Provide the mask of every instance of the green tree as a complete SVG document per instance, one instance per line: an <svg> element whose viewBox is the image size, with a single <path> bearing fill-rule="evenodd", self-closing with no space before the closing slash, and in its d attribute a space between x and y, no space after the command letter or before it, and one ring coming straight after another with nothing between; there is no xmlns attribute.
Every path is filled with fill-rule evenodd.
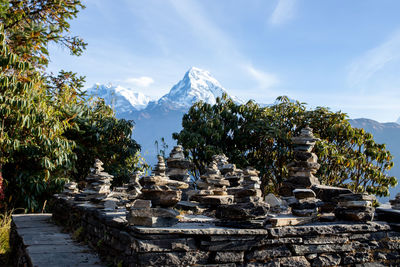
<svg viewBox="0 0 400 267"><path fill-rule="evenodd" d="M47 92L44 79L32 68L31 64L20 59L20 57L11 52L5 41L4 29L0 29L0 47L1 51L0 60L1 68L0 81L0 172L3 176L6 195L11 203L18 203L32 210L39 209L44 200L53 192L60 189L64 170L72 167L72 160L76 159L72 151L74 143L63 136L64 131L71 126L68 121L69 118L60 119L57 103Z"/></svg>
<svg viewBox="0 0 400 267"><path fill-rule="evenodd" d="M47 49L50 43L55 43L65 47L74 55L80 55L86 46L82 39L69 34L69 20L75 17L83 6L79 0L0 0L1 43L0 106L0 183L0 197L4 197L9 208L23 207L31 211L38 211L42 210L48 198L61 190L64 183L69 179L82 180L87 174L96 157L105 162L105 170L116 176L115 183L119 184L127 181L129 173L139 168L148 167L139 155L140 146L131 137L133 126L133 121L117 120L111 108L100 99L89 100L81 91L84 79L73 72L63 71L56 75L46 73L46 67L50 57Z"/></svg>
<svg viewBox="0 0 400 267"><path fill-rule="evenodd" d="M179 133L174 133L173 137L189 152L199 173L203 172L206 165L211 159L213 154L224 153L239 167L254 166L261 172L264 190L277 192L281 184L288 176L287 164L293 160L292 145L291 138L299 133L300 129L308 125L314 129L314 133L322 140L315 146L315 151L319 158L321 167L317 174L323 183L336 186L347 187L357 192L365 191L381 196L387 196L389 187L396 185L396 179L387 175L387 171L393 166L392 157L389 151L385 150L385 145L376 144L371 134L367 133L362 129L352 128L345 114L340 112L331 112L328 108L318 107L313 110L308 110L305 104L297 101L291 101L286 97L279 97L274 105L263 108L251 101L242 105L237 105L225 95L213 105L201 102L193 105L183 117L182 122L183 130Z"/></svg>

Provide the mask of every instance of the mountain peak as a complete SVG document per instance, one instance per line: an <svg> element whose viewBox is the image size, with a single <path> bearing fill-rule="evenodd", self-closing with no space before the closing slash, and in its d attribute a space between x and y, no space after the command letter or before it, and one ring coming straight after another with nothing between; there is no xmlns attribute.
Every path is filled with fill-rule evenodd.
<svg viewBox="0 0 400 267"><path fill-rule="evenodd" d="M176 109L184 108L188 108L198 101L203 101L210 104L215 104L217 97L221 97L224 93L228 94L226 90L210 73L211 72L195 67L191 67L185 74L182 80L172 87L169 93L163 96L157 103ZM242 102L238 99L234 98L235 101Z"/></svg>
<svg viewBox="0 0 400 267"><path fill-rule="evenodd" d="M110 83L105 85L97 83L86 90L89 96L97 96L104 99L106 103L110 105L121 113L130 113L136 110L141 110L145 108L150 101L150 97L147 96L140 92L135 92L131 89L120 86L115 86Z"/></svg>

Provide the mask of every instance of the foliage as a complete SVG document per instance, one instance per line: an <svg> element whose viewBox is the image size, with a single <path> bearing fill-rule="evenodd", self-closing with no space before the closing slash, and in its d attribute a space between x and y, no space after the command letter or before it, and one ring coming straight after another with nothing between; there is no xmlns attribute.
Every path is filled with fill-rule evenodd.
<svg viewBox="0 0 400 267"><path fill-rule="evenodd" d="M236 164L241 168L248 166L254 166L261 172L264 189L268 191L277 191L282 183L288 176L288 170L287 166L293 159L291 138L299 133L300 129L308 125L314 129L314 134L322 140L315 146L315 152L318 156L321 166L317 175L324 184L347 187L357 192L365 191L381 196L387 196L389 187L397 185L396 179L387 175L387 171L393 166L392 157L383 145L375 143L371 134L367 133L362 129L352 128L344 113L338 112L331 112L328 108L318 107L313 110L308 110L305 104L297 101L291 101L286 97L279 97L274 105L263 108L251 101L242 105L236 104L225 95L213 105L201 102L195 103L183 117L182 122L183 130L179 133L174 133L173 137L189 152L198 173L203 173L206 165L214 154L223 153L229 157L231 162Z"/></svg>
<svg viewBox="0 0 400 267"><path fill-rule="evenodd" d="M5 256L11 252L10 241L11 223L12 221L11 212L5 212L2 214L0 214L0 264L1 262L1 258L6 258Z"/></svg>
<svg viewBox="0 0 400 267"><path fill-rule="evenodd" d="M86 43L78 36L70 36L69 31L70 25L68 21L76 17L80 9L85 8L80 0L0 0L0 21L4 26L4 28L7 33L7 43L11 48L12 51L20 56L22 60L32 63L35 67L48 65L49 59L48 43L51 42L59 44L65 47L74 55L80 55L86 47Z"/></svg>
<svg viewBox="0 0 400 267"><path fill-rule="evenodd" d="M56 75L44 73L49 59L48 47L50 43L56 43L65 47L74 55L80 55L87 45L78 37L69 35L69 20L75 17L80 8L84 7L79 0L0 0L0 51L0 175L3 179L3 185L0 177L0 198L4 189L6 205L0 208L24 207L26 211L38 211L42 210L48 198L61 190L64 183L70 179L82 180L87 174L96 157L105 163L105 170L116 176L116 184L126 181L130 172L147 166L138 153L140 147L131 137L133 126L133 121L118 120L109 106L105 105L103 100L97 99L88 100L81 90L84 79L73 72L63 71Z"/></svg>
<svg viewBox="0 0 400 267"><path fill-rule="evenodd" d="M44 200L35 198L38 194L46 198L46 193L50 194L62 186L62 174L64 170L72 167L73 153L73 142L63 137L63 132L71 126L68 122L68 118L60 119L57 100L50 97L44 85L44 81L38 73L32 68L31 64L21 60L17 55L13 54L5 43L5 35L0 33L1 42L0 47L1 52L0 59L0 94L0 166L3 166L2 172L7 196L14 199L8 200L18 203L24 203L24 206L33 209L39 208L39 202Z"/></svg>
<svg viewBox="0 0 400 267"><path fill-rule="evenodd" d="M163 157L165 160L166 156L166 151L168 148L168 144L165 142L165 138L163 137L162 136L160 140L161 144L160 143L161 147L160 149L159 147L159 143L157 139L155 142L154 142L156 150L157 155L159 155Z"/></svg>

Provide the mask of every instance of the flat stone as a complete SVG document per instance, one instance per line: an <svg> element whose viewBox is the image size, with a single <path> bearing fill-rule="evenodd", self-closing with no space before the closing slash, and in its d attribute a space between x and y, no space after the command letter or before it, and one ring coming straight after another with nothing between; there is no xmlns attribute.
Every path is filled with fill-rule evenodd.
<svg viewBox="0 0 400 267"><path fill-rule="evenodd" d="M309 267L310 265L310 264L304 256L296 256L292 257L286 257L280 258L278 259L279 265L279 266L284 267L290 267L294 266L299 267Z"/></svg>
<svg viewBox="0 0 400 267"><path fill-rule="evenodd" d="M266 197L265 195L265 199L264 199L266 203L270 205L270 207L273 207L282 205L282 200L274 195L275 194L269 193Z"/></svg>
<svg viewBox="0 0 400 267"><path fill-rule="evenodd" d="M283 216L285 215L281 215L273 218L270 218L269 220L272 226L273 227L292 226L297 225L301 225L309 223L314 221L315 219L315 217L297 217L289 215Z"/></svg>
<svg viewBox="0 0 400 267"><path fill-rule="evenodd" d="M294 191L293 189L293 194L297 199L314 198L316 197L316 195L314 191L310 189L295 189Z"/></svg>
<svg viewBox="0 0 400 267"><path fill-rule="evenodd" d="M146 208L148 209L152 207L152 205L151 200L136 199L133 203L132 207L138 209Z"/></svg>
<svg viewBox="0 0 400 267"><path fill-rule="evenodd" d="M310 188L316 193L317 198L322 200L323 201L329 202L333 201L333 198L337 197L342 194L352 194L352 192L350 189L337 187L322 185L314 185Z"/></svg>
<svg viewBox="0 0 400 267"><path fill-rule="evenodd" d="M281 246L274 246L274 247L251 251L251 252L247 254L246 258L248 261L253 260L260 261L264 261L275 258L292 256L292 255L289 249L284 245L279 245Z"/></svg>
<svg viewBox="0 0 400 267"><path fill-rule="evenodd" d="M193 252L177 252L155 253L139 253L138 258L139 262L146 263L147 266L188 266L200 264L206 264L209 256L209 252L195 251Z"/></svg>
<svg viewBox="0 0 400 267"><path fill-rule="evenodd" d="M140 226L157 227L165 227L172 226L178 223L179 220L177 218L169 217L152 217L136 216L138 217L127 216L127 220L130 225Z"/></svg>
<svg viewBox="0 0 400 267"><path fill-rule="evenodd" d="M339 207L335 209L335 215L338 219L342 220L357 221L367 222L368 221L372 221L374 216L374 208L370 207L360 208L349 208Z"/></svg>
<svg viewBox="0 0 400 267"><path fill-rule="evenodd" d="M340 202L339 201L338 206L343 207L372 207L372 201L368 201L364 200L365 201L352 201Z"/></svg>
<svg viewBox="0 0 400 267"><path fill-rule="evenodd" d="M153 206L157 206L157 205L166 207L170 207L173 206L180 201L182 196L182 192L173 190L168 191L164 190L161 191L157 190L148 190L142 189L142 193L141 198L148 200L151 200Z"/></svg>
<svg viewBox="0 0 400 267"><path fill-rule="evenodd" d="M203 196L196 198L197 201L203 204L214 205L218 205L229 204L233 203L233 201L234 197L230 195L220 196L210 195L212 196Z"/></svg>
<svg viewBox="0 0 400 267"><path fill-rule="evenodd" d="M169 239L149 240L145 240L135 239L133 243L132 242L132 247L135 252L160 252L183 251L191 251L196 250L196 246L194 238L176 238L174 239Z"/></svg>
<svg viewBox="0 0 400 267"><path fill-rule="evenodd" d="M176 210L161 208L151 208L137 209L133 208L126 214L128 214L132 217L169 217L174 218L179 215L179 211L178 213Z"/></svg>
<svg viewBox="0 0 400 267"><path fill-rule="evenodd" d="M216 213L216 217L220 219L239 220L243 220L259 218L265 218L269 210L269 205L263 202L254 203L249 201L248 203L241 203L229 205L221 205L217 208Z"/></svg>
<svg viewBox="0 0 400 267"><path fill-rule="evenodd" d="M243 262L244 258L244 252L242 251L236 252L228 251L230 252L221 251L217 251L215 257L215 262L218 263L228 263L232 262L235 263L239 263Z"/></svg>
<svg viewBox="0 0 400 267"><path fill-rule="evenodd" d="M376 197L373 195L366 194L360 193L352 193L348 194L342 194L335 198L335 199L337 202L356 201L372 201L376 200Z"/></svg>
<svg viewBox="0 0 400 267"><path fill-rule="evenodd" d="M341 259L340 255L336 254L321 254L313 260L313 262L312 266L336 266L340 264Z"/></svg>

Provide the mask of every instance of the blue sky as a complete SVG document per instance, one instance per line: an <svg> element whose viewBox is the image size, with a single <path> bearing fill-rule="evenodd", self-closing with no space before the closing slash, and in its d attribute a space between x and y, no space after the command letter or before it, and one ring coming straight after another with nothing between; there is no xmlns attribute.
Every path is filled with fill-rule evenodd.
<svg viewBox="0 0 400 267"><path fill-rule="evenodd" d="M208 70L230 93L244 100L253 99L261 103L271 103L278 95L285 95L306 103L311 107L325 106L345 112L352 118L366 117L383 122L398 120L400 113L400 1L394 0L323 0L200 0L86 0L86 7L71 24L71 32L82 37L89 45L82 57L73 57L59 47L51 46L51 71L72 70L86 76L87 88L97 82L121 85L157 98L168 92L172 86L182 78L184 73L192 66Z"/></svg>

